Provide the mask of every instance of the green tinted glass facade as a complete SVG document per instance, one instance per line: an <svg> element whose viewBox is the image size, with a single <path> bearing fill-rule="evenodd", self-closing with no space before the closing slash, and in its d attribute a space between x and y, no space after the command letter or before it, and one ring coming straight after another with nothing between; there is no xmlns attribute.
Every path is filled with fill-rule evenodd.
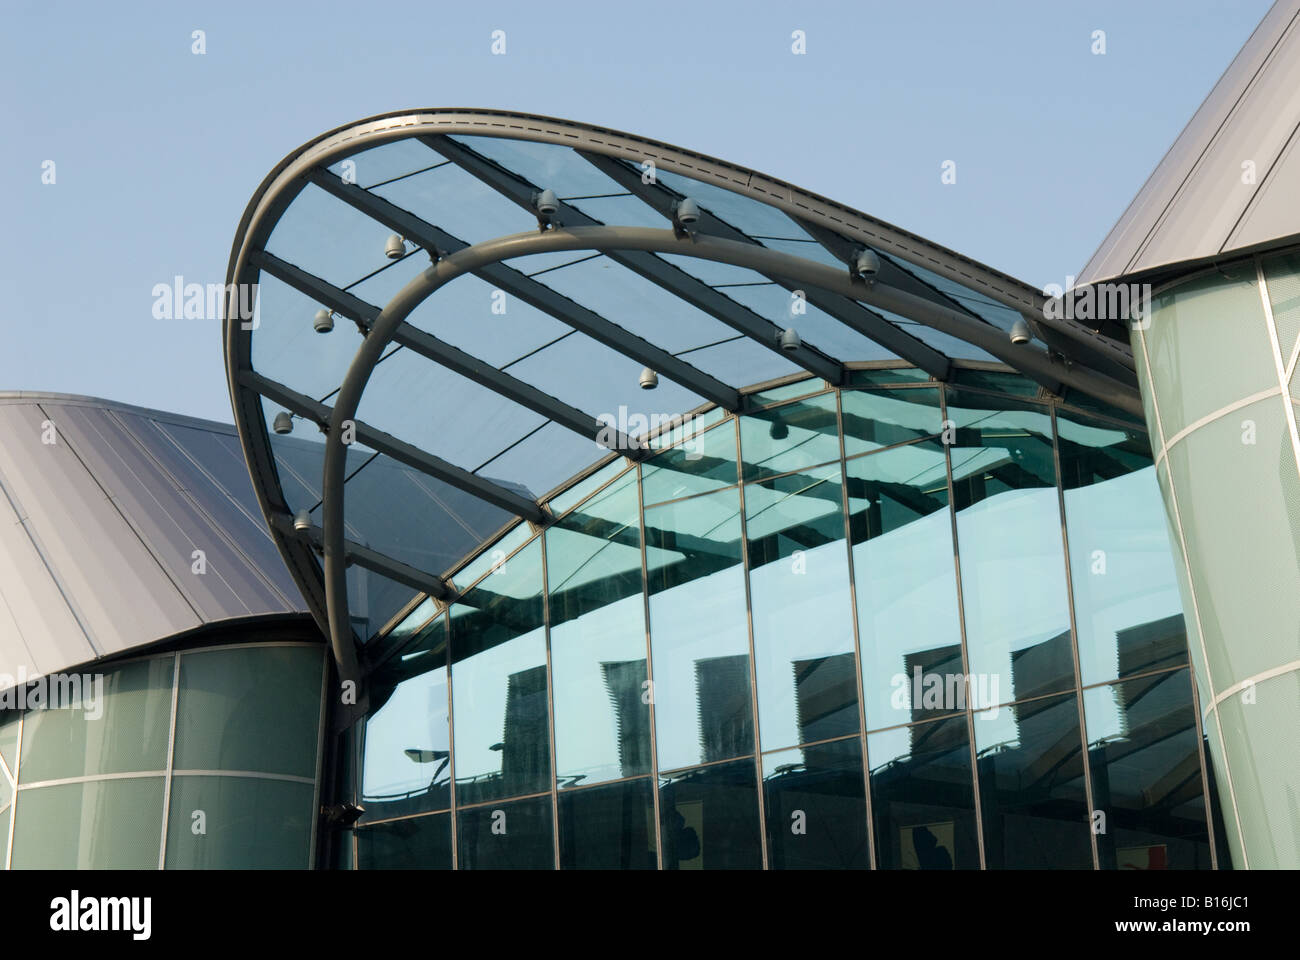
<svg viewBox="0 0 1300 960"><path fill-rule="evenodd" d="M1292 800L1300 775L1300 628L1300 433L1297 429L1297 357L1300 347L1300 255L1292 251L1249 258L1179 280L1156 292L1148 318L1131 331L1161 489L1177 558L1175 573L1186 613L1190 652L1234 862L1254 868L1300 868L1300 814Z"/></svg>
<svg viewBox="0 0 1300 960"><path fill-rule="evenodd" d="M322 726L325 649L318 643L261 642L183 650L60 675L24 689L22 708L0 713L0 828L4 864L14 869L307 868L313 864Z"/></svg>
<svg viewBox="0 0 1300 960"><path fill-rule="evenodd" d="M553 499L554 524L516 526L450 576L459 593L451 607L424 601L374 646L380 651L368 716L356 739L352 800L366 808L340 861L366 868L716 869L1207 868L1231 865L1218 837L1175 570L1147 431L1133 420L1038 399L1017 377L987 374L955 385L876 376L860 389L831 389L814 379L762 393L744 413L677 428L639 465L617 457Z"/></svg>

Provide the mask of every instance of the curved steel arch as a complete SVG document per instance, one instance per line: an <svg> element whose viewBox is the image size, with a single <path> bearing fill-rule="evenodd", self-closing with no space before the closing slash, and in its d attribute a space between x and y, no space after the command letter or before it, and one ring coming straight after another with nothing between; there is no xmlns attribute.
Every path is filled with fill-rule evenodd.
<svg viewBox="0 0 1300 960"><path fill-rule="evenodd" d="M317 620L344 635L351 633L346 623L335 624L310 541L286 535L282 522L288 511L278 479L258 390L252 387L251 330L235 321L238 290L257 279L266 262L263 247L281 216L309 181L319 184L328 165L380 144L412 137L439 142L448 136L487 136L566 146L590 161L601 157L647 164L760 201L786 213L843 260L844 253L827 242L868 245L962 285L1028 317L1052 351L1009 347L1001 330L962 312L882 286L853 285L847 273L748 243L742 258L703 255L717 243L734 243L700 236L688 250L670 231L649 231L673 238L665 250L742 265L809 283L835 294L902 313L978 345L1020 371L1070 385L1140 415L1134 388L1088 369L1116 372L1127 380L1133 365L1128 347L1069 320L1051 320L1042 314L1043 295L1029 286L913 234L792 185L721 160L626 133L561 120L502 111L439 109L397 112L372 118L325 133L282 160L260 185L242 216L228 264L225 339L228 380L236 421L258 498L278 545ZM519 244L510 249L529 251L590 248L593 234L585 235L585 247L561 246L554 232L488 242ZM637 248L624 228L587 228L625 231L610 239L609 250L660 250L660 236ZM613 348L633 358L647 358L651 343L633 348L631 335L617 327L626 338ZM713 401L733 409L733 385L709 385ZM489 255L481 265L499 267L502 257ZM848 327L873 336L844 316L836 317ZM1074 362L1054 363L1052 353L1074 358ZM356 667L355 646L347 643L352 669ZM343 556L335 550L335 561L341 571Z"/></svg>
<svg viewBox="0 0 1300 960"><path fill-rule="evenodd" d="M959 311L943 309L911 294L872 285L822 264L733 240L702 236L680 236L673 231L649 228L604 226L561 229L505 236L468 247L432 265L409 282L380 312L356 353L339 390L330 416L324 464L322 522L325 584L331 642L344 679L360 679L348 613L346 578L347 553L344 542L344 479L347 451L343 438L346 425L353 419L373 369L415 308L445 284L484 265L531 254L577 250L671 252L758 270L914 316L923 315L927 324L951 335L968 337L1001 360L1015 355L1021 367L1043 372L1056 367L1049 354L1032 347L1012 346L997 328L972 328ZM1120 385L1097 373L1066 369L1058 373L1062 380L1089 392L1107 394L1119 406L1141 416L1141 403L1126 397Z"/></svg>

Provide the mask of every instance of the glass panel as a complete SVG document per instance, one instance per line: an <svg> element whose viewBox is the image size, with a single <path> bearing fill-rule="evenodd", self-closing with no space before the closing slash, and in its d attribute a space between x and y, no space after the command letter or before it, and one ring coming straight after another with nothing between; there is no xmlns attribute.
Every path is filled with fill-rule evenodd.
<svg viewBox="0 0 1300 960"><path fill-rule="evenodd" d="M11 867L15 869L71 870L76 869L158 869L163 808L164 778L160 776L63 784L21 790L14 830Z"/></svg>
<svg viewBox="0 0 1300 960"><path fill-rule="evenodd" d="M849 456L940 433L941 419L938 390L918 389L902 390L844 391L841 395L845 453Z"/></svg>
<svg viewBox="0 0 1300 960"><path fill-rule="evenodd" d="M643 497L646 505L715 490L738 483L736 462L736 436L734 423L728 422L688 439L683 444L655 455L642 464Z"/></svg>
<svg viewBox="0 0 1300 960"><path fill-rule="evenodd" d="M977 712L973 717L979 765L980 797L984 831L986 868L1085 869L1092 867L1090 821L1083 777L1082 744L1076 695L1071 694Z"/></svg>
<svg viewBox="0 0 1300 960"><path fill-rule="evenodd" d="M741 448L744 461L744 478L750 480L770 476L837 459L841 456L836 398L832 392L809 399L758 412L741 418Z"/></svg>
<svg viewBox="0 0 1300 960"><path fill-rule="evenodd" d="M410 177L374 188L373 192L445 231L466 244L474 244L501 236L537 229L536 216L455 164L448 164ZM442 159L441 155L430 149L430 163ZM382 255L382 238L377 251Z"/></svg>
<svg viewBox="0 0 1300 960"><path fill-rule="evenodd" d="M234 649L184 653L181 659L174 768L180 770L218 770L266 772L314 778L316 773L322 686L323 650L317 646L287 647L258 646Z"/></svg>
<svg viewBox="0 0 1300 960"><path fill-rule="evenodd" d="M822 392L826 390L828 386L827 382L818 378L813 377L802 379L785 385L754 393L748 395L748 401L756 406L764 407Z"/></svg>
<svg viewBox="0 0 1300 960"><path fill-rule="evenodd" d="M436 163L445 162L441 156L435 154L421 141L415 138L406 138L375 146L331 164L329 168L336 176L344 177L350 172L355 183L366 188L424 169Z"/></svg>
<svg viewBox="0 0 1300 960"><path fill-rule="evenodd" d="M752 759L683 771L660 779L660 803L664 869L760 869L762 864L755 767Z"/></svg>
<svg viewBox="0 0 1300 960"><path fill-rule="evenodd" d="M51 704L56 696L63 702L78 702L76 687L80 688L79 709L32 709L27 712L23 726L21 784L30 784L50 780L98 774L164 770L166 766L174 663L171 657L133 662L103 673L101 686L97 674L70 674L63 677L70 686L46 692Z"/></svg>
<svg viewBox="0 0 1300 960"><path fill-rule="evenodd" d="M838 464L745 487L746 530L749 550L751 609L758 690L760 741L764 750L833 738L859 730L856 669L840 468Z"/></svg>
<svg viewBox="0 0 1300 960"><path fill-rule="evenodd" d="M866 738L870 770L877 867L881 869L946 870L979 868L979 855L975 824L970 746L965 715L871 734Z"/></svg>
<svg viewBox="0 0 1300 960"><path fill-rule="evenodd" d="M453 714L457 803L467 803L538 792L550 787L550 770L541 542L535 541L500 566L451 608Z"/></svg>
<svg viewBox="0 0 1300 960"><path fill-rule="evenodd" d="M548 504L552 512L558 516L596 491L622 472L628 469L628 461L619 456L587 478L571 486L562 494L551 499Z"/></svg>
<svg viewBox="0 0 1300 960"><path fill-rule="evenodd" d="M924 370L908 367L894 367L883 369L850 370L848 382L855 386L872 386L929 381L930 377Z"/></svg>
<svg viewBox="0 0 1300 960"><path fill-rule="evenodd" d="M22 713L16 710L0 711L0 756L4 761L11 774L15 774L16 756L16 750Z"/></svg>
<svg viewBox="0 0 1300 960"><path fill-rule="evenodd" d="M1292 251L1263 259L1262 265L1282 357L1288 364L1300 335L1300 252Z"/></svg>
<svg viewBox="0 0 1300 960"><path fill-rule="evenodd" d="M729 415L723 408L713 407L703 412L686 415L680 421L652 436L648 440L648 446L655 451L683 443L686 440L728 419Z"/></svg>
<svg viewBox="0 0 1300 960"><path fill-rule="evenodd" d="M377 824L357 831L358 869L401 869L448 870L452 869L451 813L442 813Z"/></svg>
<svg viewBox="0 0 1300 960"><path fill-rule="evenodd" d="M337 287L344 288L389 262L385 255L385 244L391 230L313 184L308 183L280 217L264 247L266 251Z"/></svg>
<svg viewBox="0 0 1300 960"><path fill-rule="evenodd" d="M1083 691L1094 808L1107 816L1106 830L1097 832L1099 860L1102 869L1210 869L1210 853L1200 756L1189 673L1184 669Z"/></svg>
<svg viewBox="0 0 1300 960"><path fill-rule="evenodd" d="M951 688L961 695L961 702L947 700L950 679L963 675L955 567L944 456L940 450L925 442L847 461L855 588L867 729L877 729L930 718L965 708L965 686Z"/></svg>
<svg viewBox="0 0 1300 960"><path fill-rule="evenodd" d="M1145 435L1058 413L1057 420L1066 518L1069 536L1070 565L1082 682L1088 685L1187 662L1186 635L1174 564L1160 494Z"/></svg>
<svg viewBox="0 0 1300 960"><path fill-rule="evenodd" d="M869 865L866 806L860 740L853 739L764 755L763 767L769 862L771 869L866 869Z"/></svg>
<svg viewBox="0 0 1300 960"><path fill-rule="evenodd" d="M362 785L362 799L367 819L384 819L432 810L448 809L451 805L450 790L451 769L450 732L448 719L447 632L445 618L439 618L407 643L379 667L370 679L370 713L366 721Z"/></svg>
<svg viewBox="0 0 1300 960"><path fill-rule="evenodd" d="M1234 271L1234 280L1217 271L1198 277L1154 297L1149 324L1134 342L1146 348L1159 406L1160 421L1166 436L1171 437L1200 418L1277 382L1270 342L1254 265L1250 263Z"/></svg>
<svg viewBox="0 0 1300 960"><path fill-rule="evenodd" d="M896 355L888 349L802 298L797 298L790 289L769 281L757 272L745 270L748 281L744 285L723 287L720 291L781 328L792 327L797 330L805 344L841 362L859 362L897 359Z"/></svg>
<svg viewBox="0 0 1300 960"><path fill-rule="evenodd" d="M636 475L633 470L546 531L555 726L556 775L561 788L650 773L650 725L646 657L646 638Z"/></svg>
<svg viewBox="0 0 1300 960"><path fill-rule="evenodd" d="M550 795L458 811L458 867L463 870L482 869L554 869L555 860L551 800Z"/></svg>
<svg viewBox="0 0 1300 960"><path fill-rule="evenodd" d="M1250 869L1293 869L1298 859L1296 839L1300 829L1300 817L1293 785L1300 782L1300 671L1293 670L1264 680L1220 702L1217 709L1236 802L1240 831L1244 837Z"/></svg>
<svg viewBox="0 0 1300 960"><path fill-rule="evenodd" d="M752 753L754 740L745 582L741 560L739 494L734 489L646 509L645 520L650 606L658 762L661 771Z"/></svg>
<svg viewBox="0 0 1300 960"><path fill-rule="evenodd" d="M314 786L298 782L221 776L175 776L172 782L166 853L166 869L306 869L310 866ZM196 833L201 810L204 833Z"/></svg>
<svg viewBox="0 0 1300 960"><path fill-rule="evenodd" d="M1063 690L1074 685L1074 668L1059 506L1049 416L1032 406L1019 407L1013 399L1005 402L1011 409L989 409L989 399L953 390L946 415L958 427L951 455L970 672L997 681L1002 702Z"/></svg>
<svg viewBox="0 0 1300 960"><path fill-rule="evenodd" d="M456 584L462 588L469 587L494 568L506 561L509 556L534 537L535 533L529 524L521 521L512 528L455 574Z"/></svg>
<svg viewBox="0 0 1300 960"><path fill-rule="evenodd" d="M565 791L559 796L560 851L562 869L656 869L653 794L653 783L648 777L589 789Z"/></svg>
<svg viewBox="0 0 1300 960"><path fill-rule="evenodd" d="M1300 582L1300 485L1283 404L1275 396L1249 405L1198 428L1169 449L1168 460L1177 500L1214 691L1221 691L1260 673L1300 659L1300 594L1295 585Z"/></svg>

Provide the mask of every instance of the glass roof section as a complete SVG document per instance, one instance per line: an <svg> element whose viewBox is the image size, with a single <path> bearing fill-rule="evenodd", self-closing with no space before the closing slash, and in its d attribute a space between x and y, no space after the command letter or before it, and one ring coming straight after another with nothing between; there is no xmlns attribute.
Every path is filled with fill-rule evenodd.
<svg viewBox="0 0 1300 960"><path fill-rule="evenodd" d="M501 260L446 283L413 310L374 366L355 413L359 432L371 431L348 450L344 491L346 539L394 561L393 571L348 566L349 616L365 641L419 594L404 580L415 570L437 581L523 515L534 521L548 516L510 503L541 504L609 455L607 425L634 439L647 439L667 420L726 399L728 412L751 413L765 401L740 399L754 387L806 374L819 388L834 376L847 386L852 365L912 367L908 344L928 346L950 360L997 362L981 348L907 317L816 288L797 296L784 282L750 267L702 259L682 252L607 249L552 251ZM238 389L261 393L259 431L272 454L276 501L321 523L324 435L321 431L369 327L398 293L450 253L509 234L538 234L537 191L555 192L557 226L671 229L673 203L689 196L703 211L699 232L843 270L862 245L746 193L658 166L653 175L594 136L561 143L530 139L522 127L499 126L512 137L401 130L369 146L354 141L298 172L246 258L258 287L258 323L247 339L247 357L229 357ZM916 263L881 252L905 291L1005 331L1018 311ZM646 462L644 476L659 498L710 488L713 458L698 465L669 452ZM632 465L621 456L583 483L588 492ZM269 426L283 411L294 413L292 434L272 433ZM800 350L781 350L778 339L785 328L798 330ZM641 385L646 368L656 374L652 390ZM733 441L730 422L712 437ZM402 239L401 255L390 255L393 235Z"/></svg>

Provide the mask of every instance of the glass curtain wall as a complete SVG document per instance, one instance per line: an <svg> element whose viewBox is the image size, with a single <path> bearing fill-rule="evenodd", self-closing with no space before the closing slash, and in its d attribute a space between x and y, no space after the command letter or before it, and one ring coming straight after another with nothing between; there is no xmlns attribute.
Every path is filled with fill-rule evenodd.
<svg viewBox="0 0 1300 960"><path fill-rule="evenodd" d="M1146 429L1113 412L1035 399L1018 376L964 372L953 386L894 371L860 371L849 389L807 379L758 394L740 417L703 416L664 435L639 466L617 457L550 502L557 521L540 531L521 523L452 575L461 595L448 610L426 600L396 627L372 689L356 798L367 810L354 833L358 867L709 869L1209 868L1230 866L1208 823L1218 818L1207 778L1174 566Z"/></svg>
<svg viewBox="0 0 1300 960"><path fill-rule="evenodd" d="M9 868L68 869L307 869L313 865L323 718L325 648L319 643L260 642L189 649L55 675L25 687L21 704L14 689L4 695L0 723L0 861Z"/></svg>

